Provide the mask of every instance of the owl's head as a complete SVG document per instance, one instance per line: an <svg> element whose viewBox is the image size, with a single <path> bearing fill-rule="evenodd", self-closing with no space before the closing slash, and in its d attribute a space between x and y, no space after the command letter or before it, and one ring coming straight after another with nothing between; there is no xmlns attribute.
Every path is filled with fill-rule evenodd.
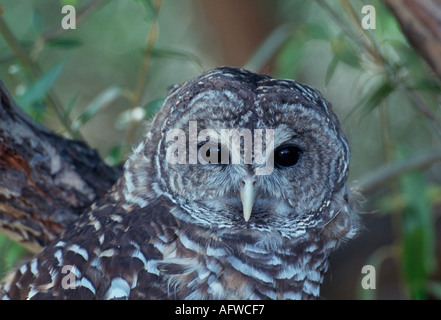
<svg viewBox="0 0 441 320"><path fill-rule="evenodd" d="M346 186L350 153L348 144L342 134L339 122L330 105L317 90L290 80L274 79L268 76L255 74L242 69L225 67L215 69L172 89L154 122L145 142L140 145L132 159L133 166L142 159L144 168L132 169L139 173L135 180L131 175L130 189L135 190L135 185L151 183L150 196L130 194L131 199L142 197L148 198L164 195L179 205L180 209L174 212L180 219L211 228L241 232L246 229L275 232L289 238L300 236L311 228L324 229L332 224L332 232L343 238L353 232L353 225ZM149 179L147 171L155 173Z"/></svg>

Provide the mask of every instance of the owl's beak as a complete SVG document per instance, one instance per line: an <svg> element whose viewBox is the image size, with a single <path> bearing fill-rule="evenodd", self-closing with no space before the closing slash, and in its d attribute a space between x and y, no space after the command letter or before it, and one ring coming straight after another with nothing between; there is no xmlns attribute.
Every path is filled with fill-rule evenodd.
<svg viewBox="0 0 441 320"><path fill-rule="evenodd" d="M250 178L242 180L242 185L240 191L240 197L243 207L243 215L246 222L250 219L254 203L256 197L255 186L254 187L256 180L253 178Z"/></svg>

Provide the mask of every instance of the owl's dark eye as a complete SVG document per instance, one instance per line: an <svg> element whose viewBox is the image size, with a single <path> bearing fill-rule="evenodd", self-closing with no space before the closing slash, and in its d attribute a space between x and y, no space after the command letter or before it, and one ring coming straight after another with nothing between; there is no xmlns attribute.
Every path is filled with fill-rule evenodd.
<svg viewBox="0 0 441 320"><path fill-rule="evenodd" d="M203 145L199 146L199 152L201 157L205 162L213 164L222 164L222 153L221 151L222 147L219 143L218 145L213 145L208 143Z"/></svg>
<svg viewBox="0 0 441 320"><path fill-rule="evenodd" d="M301 150L297 147L295 146L290 145L286 146L282 146L276 149L274 153L274 163L282 167L287 167L294 166L299 160L301 154Z"/></svg>
<svg viewBox="0 0 441 320"><path fill-rule="evenodd" d="M216 162L211 161L213 162L211 163L216 163L220 164L222 160L221 155L221 147L219 144L218 146L214 146L207 148L206 153L206 158L209 159L215 159Z"/></svg>

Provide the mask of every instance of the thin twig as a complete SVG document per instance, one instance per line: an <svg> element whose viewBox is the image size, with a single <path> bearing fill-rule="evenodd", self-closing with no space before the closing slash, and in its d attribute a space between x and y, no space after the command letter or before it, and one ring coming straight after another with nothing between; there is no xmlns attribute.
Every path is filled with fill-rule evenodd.
<svg viewBox="0 0 441 320"><path fill-rule="evenodd" d="M361 44L366 51L377 64L381 64L387 71L388 66L385 58L382 53L378 44L370 29L366 29L362 27L361 22L361 17L359 16L349 0L342 0L345 4L349 11L348 15L352 18L355 26L357 26L361 33L364 34L366 39L368 39L372 46L372 47L365 41L360 38Z"/></svg>
<svg viewBox="0 0 441 320"><path fill-rule="evenodd" d="M441 163L441 149L436 149L431 151L407 160L399 161L392 164L385 165L373 171L369 172L356 181L353 186L357 189L366 194L376 190L390 181L405 173L420 169L427 168L437 163Z"/></svg>
<svg viewBox="0 0 441 320"><path fill-rule="evenodd" d="M131 105L130 109L131 113L135 108L140 107L141 101L146 84L152 56L153 49L158 37L159 32L159 28L157 20L158 14L163 0L158 0L155 4L155 17L150 27L149 31L147 35L147 41L137 78L133 92ZM133 143L135 133L138 122L134 119L130 118L129 125L128 129L125 136L125 143L126 149L130 148L131 143Z"/></svg>
<svg viewBox="0 0 441 320"><path fill-rule="evenodd" d="M33 61L25 50L21 46L9 28L4 20L0 14L0 33L3 37L8 45L10 47L19 63L22 64L29 74L32 79L38 79L41 74L38 64ZM64 117L63 112L59 106L61 105L53 95L49 92L47 92L45 97L45 101L48 107L52 109L61 123L67 131L73 138L78 139L82 139L80 134L72 131L70 125L70 121Z"/></svg>
<svg viewBox="0 0 441 320"><path fill-rule="evenodd" d="M326 1L322 0L316 0L317 3L324 9L328 12L328 13L335 21L338 24L345 34L355 42L357 42L359 39L358 35L354 32L352 28L349 27L343 19L341 19L340 15L334 11L334 10Z"/></svg>
<svg viewBox="0 0 441 320"><path fill-rule="evenodd" d="M406 92L408 96L417 110L427 118L432 125L435 131L439 138L441 138L441 123L426 104L425 102L417 92L410 90L406 90Z"/></svg>
<svg viewBox="0 0 441 320"><path fill-rule="evenodd" d="M30 74L34 79L39 74L39 70L32 61L25 50L21 46L9 28L1 15L0 16L0 33L3 37L10 48L13 52L16 58L25 68Z"/></svg>

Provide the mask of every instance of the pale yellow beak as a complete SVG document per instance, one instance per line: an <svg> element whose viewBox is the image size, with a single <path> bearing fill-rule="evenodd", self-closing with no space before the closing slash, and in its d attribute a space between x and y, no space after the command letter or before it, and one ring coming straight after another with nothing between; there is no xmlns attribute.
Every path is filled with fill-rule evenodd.
<svg viewBox="0 0 441 320"><path fill-rule="evenodd" d="M252 211L256 196L254 182L255 184L255 179L244 179L240 190L240 197L243 207L243 215L246 222L250 219Z"/></svg>

